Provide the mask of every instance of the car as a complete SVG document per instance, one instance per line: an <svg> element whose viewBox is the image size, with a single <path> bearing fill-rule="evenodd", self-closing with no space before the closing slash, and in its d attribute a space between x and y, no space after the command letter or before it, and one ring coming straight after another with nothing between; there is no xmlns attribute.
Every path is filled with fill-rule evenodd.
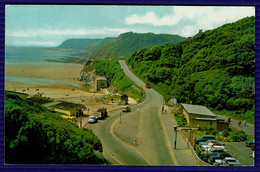
<svg viewBox="0 0 260 172"><path fill-rule="evenodd" d="M106 108L102 107L103 108L99 108L94 114L94 116L98 119L105 119L103 118L107 117L107 112Z"/></svg>
<svg viewBox="0 0 260 172"><path fill-rule="evenodd" d="M209 158L211 162L215 162L216 159L224 159L226 157L232 157L230 154L226 153L218 153L214 155L211 155Z"/></svg>
<svg viewBox="0 0 260 172"><path fill-rule="evenodd" d="M215 136L213 135L202 135L201 137L195 138L195 143L198 144L200 142L205 142L209 140L214 140L215 138Z"/></svg>
<svg viewBox="0 0 260 172"><path fill-rule="evenodd" d="M210 148L209 148L204 151L203 153L206 155L210 156L211 155L215 155L219 153L224 153L227 151L221 147L215 146Z"/></svg>
<svg viewBox="0 0 260 172"><path fill-rule="evenodd" d="M208 145L208 143L206 142L200 142L197 144L201 147L204 145Z"/></svg>
<svg viewBox="0 0 260 172"><path fill-rule="evenodd" d="M127 106L126 106L122 108L122 112L130 112L130 108Z"/></svg>
<svg viewBox="0 0 260 172"><path fill-rule="evenodd" d="M250 139L252 140L245 141L246 145L249 147L254 147L255 145L255 139Z"/></svg>
<svg viewBox="0 0 260 172"><path fill-rule="evenodd" d="M214 164L217 166L241 166L242 164L234 158L232 157L226 157L223 159L216 159Z"/></svg>
<svg viewBox="0 0 260 172"><path fill-rule="evenodd" d="M146 88L151 88L150 84L148 83L145 84Z"/></svg>
<svg viewBox="0 0 260 172"><path fill-rule="evenodd" d="M214 147L219 147L224 149L225 150L226 149L225 146L224 146L219 143L213 142L208 143L209 146Z"/></svg>
<svg viewBox="0 0 260 172"><path fill-rule="evenodd" d="M94 123L98 122L98 119L94 116L89 116L88 123Z"/></svg>
<svg viewBox="0 0 260 172"><path fill-rule="evenodd" d="M205 142L210 143L214 143L212 144L216 143L214 144L219 145L225 146L225 144L216 140L208 140Z"/></svg>

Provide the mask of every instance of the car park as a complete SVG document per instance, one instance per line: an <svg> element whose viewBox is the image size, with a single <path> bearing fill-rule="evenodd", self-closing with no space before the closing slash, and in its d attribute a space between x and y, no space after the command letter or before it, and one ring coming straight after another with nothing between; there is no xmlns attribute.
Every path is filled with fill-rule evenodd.
<svg viewBox="0 0 260 172"><path fill-rule="evenodd" d="M94 123L98 122L98 119L94 116L89 116L88 123Z"/></svg>
<svg viewBox="0 0 260 172"><path fill-rule="evenodd" d="M214 164L217 166L241 166L242 164L234 158L232 157L226 157L223 159L216 159Z"/></svg>

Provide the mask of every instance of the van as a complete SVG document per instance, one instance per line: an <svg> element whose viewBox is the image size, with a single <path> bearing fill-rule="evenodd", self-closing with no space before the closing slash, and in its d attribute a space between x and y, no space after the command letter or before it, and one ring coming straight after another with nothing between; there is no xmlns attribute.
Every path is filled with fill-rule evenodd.
<svg viewBox="0 0 260 172"><path fill-rule="evenodd" d="M97 112L94 113L94 116L98 119L102 119L106 117L107 116L107 112L106 108L102 107L103 108L98 109Z"/></svg>
<svg viewBox="0 0 260 172"><path fill-rule="evenodd" d="M202 135L201 137L197 138L195 138L195 143L198 144L200 142L206 142L208 140L215 140L215 136L213 135Z"/></svg>

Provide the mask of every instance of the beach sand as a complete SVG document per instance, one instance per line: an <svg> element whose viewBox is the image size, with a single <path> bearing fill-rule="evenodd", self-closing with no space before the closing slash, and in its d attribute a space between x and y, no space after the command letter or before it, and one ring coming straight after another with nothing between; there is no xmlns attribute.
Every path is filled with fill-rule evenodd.
<svg viewBox="0 0 260 172"><path fill-rule="evenodd" d="M123 105L119 105L118 106L119 102L109 103L107 105L94 100L107 96L111 95L113 94L105 89L101 92L93 93L88 91L84 88L80 88L62 84L42 85L28 84L19 82L15 82L6 80L5 83L5 90L15 91L18 92L22 92L30 95L31 96L36 94L41 93L43 97L49 97L54 99L55 101L62 100L70 102L83 104L84 106L88 107L89 111L88 112L91 116L99 107L105 107L109 110L120 108ZM78 81L77 78L80 77L80 72L84 65L76 64L72 64L70 65L9 65L5 65L5 74L11 76L31 78L40 78L56 80L74 83L83 85L83 82ZM136 102L130 98L129 102L136 105Z"/></svg>
<svg viewBox="0 0 260 172"><path fill-rule="evenodd" d="M78 64L65 65L67 64L63 65L6 65L5 68L5 74L8 75L20 77L40 78L58 80L70 82L73 82L77 81L75 79L79 77L80 77L80 71L82 70L83 66L84 65ZM80 82L75 82L78 83Z"/></svg>

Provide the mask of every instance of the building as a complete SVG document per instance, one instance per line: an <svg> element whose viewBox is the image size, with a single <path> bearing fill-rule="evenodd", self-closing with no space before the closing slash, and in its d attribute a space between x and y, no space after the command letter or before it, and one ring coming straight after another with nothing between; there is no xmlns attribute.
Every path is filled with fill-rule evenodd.
<svg viewBox="0 0 260 172"><path fill-rule="evenodd" d="M95 87L96 91L100 91L101 88L107 88L108 84L107 83L107 79L104 77L98 77L96 78Z"/></svg>
<svg viewBox="0 0 260 172"><path fill-rule="evenodd" d="M225 119L217 117L214 113L210 111L207 107L199 105L183 104L181 104L183 108L183 114L191 128L197 128L199 127L203 129L204 128L213 128L217 130L223 130L228 128L228 124L229 123L225 122Z"/></svg>
<svg viewBox="0 0 260 172"><path fill-rule="evenodd" d="M128 96L124 93L122 93L121 96L121 104L126 105L128 104Z"/></svg>

